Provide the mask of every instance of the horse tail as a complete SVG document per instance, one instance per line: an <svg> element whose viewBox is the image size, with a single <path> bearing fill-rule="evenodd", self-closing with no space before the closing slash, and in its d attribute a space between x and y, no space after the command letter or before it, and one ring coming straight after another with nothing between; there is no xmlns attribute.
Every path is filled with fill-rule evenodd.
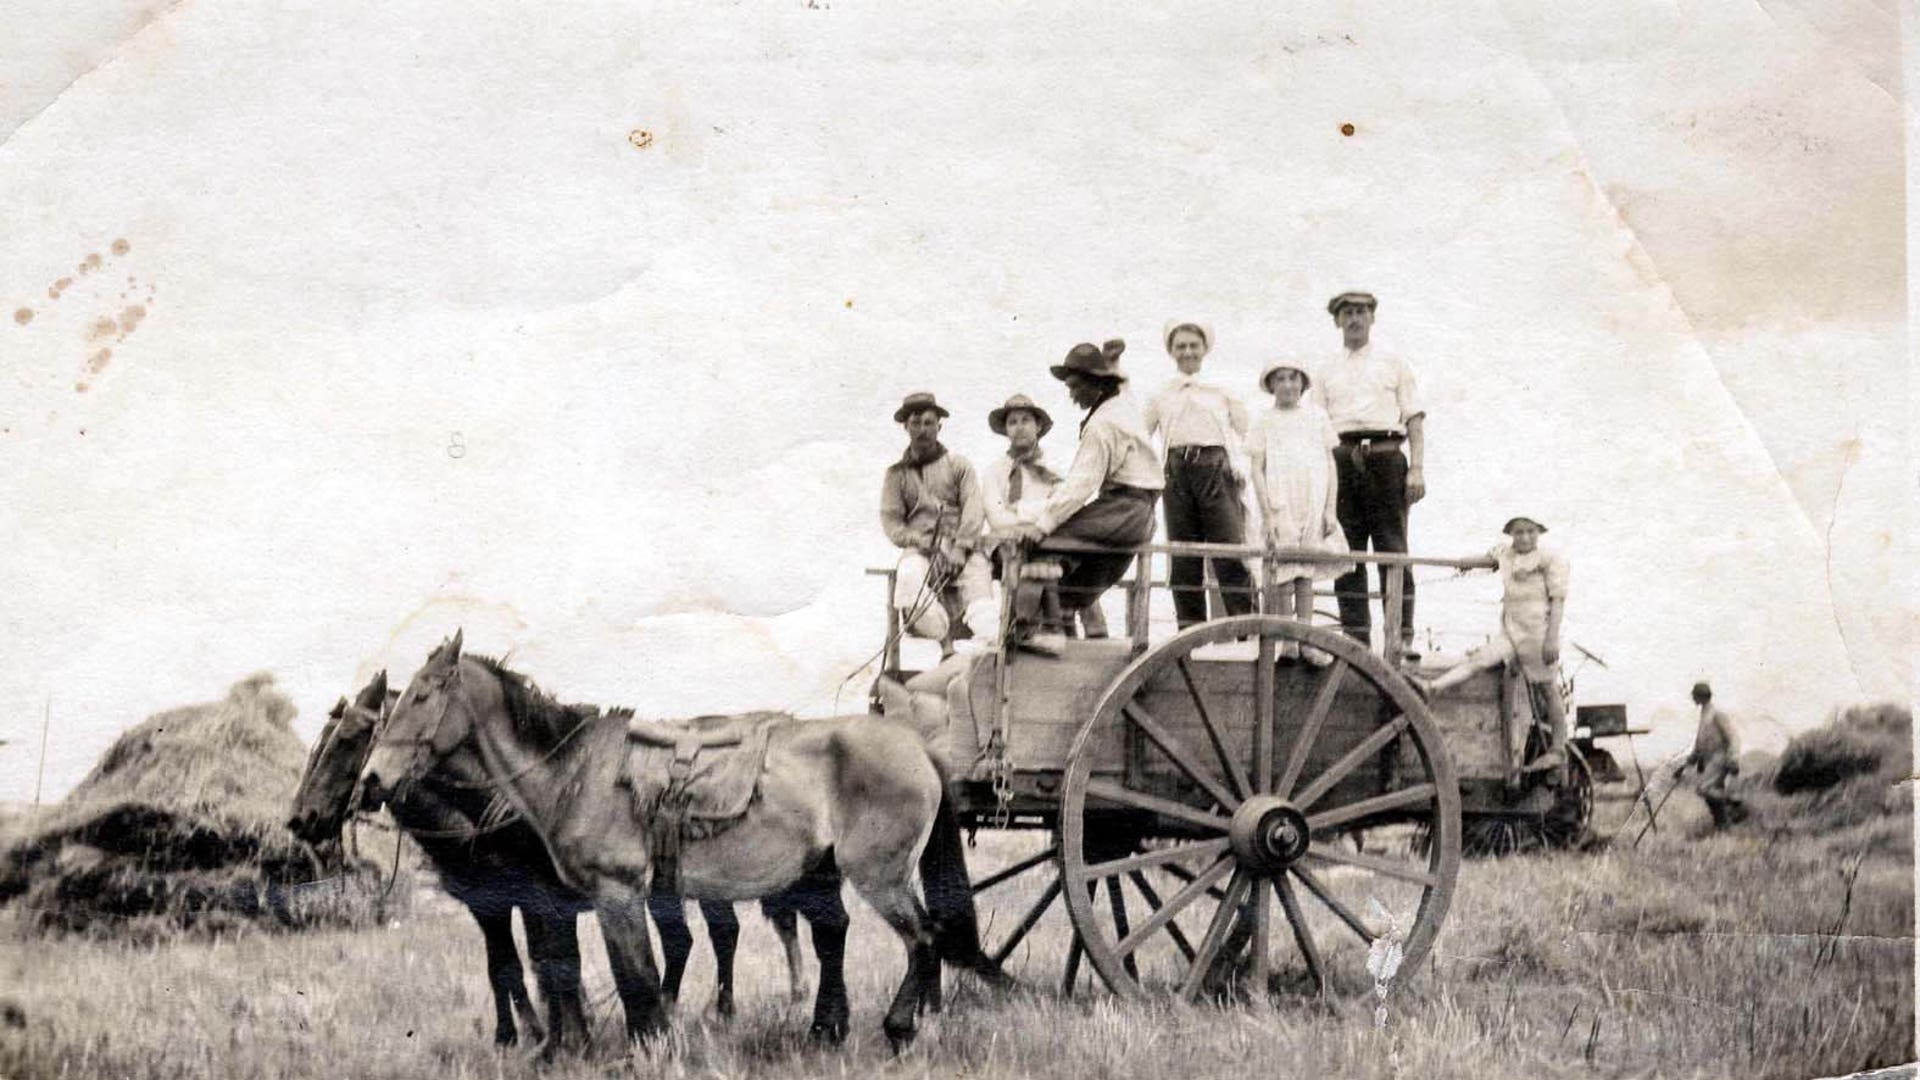
<svg viewBox="0 0 1920 1080"><path fill-rule="evenodd" d="M920 859L920 872L928 909L933 921L936 952L943 961L983 972L997 972L998 966L985 955L980 943L976 911L964 851L964 846L945 770L933 762L941 784L941 795L930 837Z"/></svg>

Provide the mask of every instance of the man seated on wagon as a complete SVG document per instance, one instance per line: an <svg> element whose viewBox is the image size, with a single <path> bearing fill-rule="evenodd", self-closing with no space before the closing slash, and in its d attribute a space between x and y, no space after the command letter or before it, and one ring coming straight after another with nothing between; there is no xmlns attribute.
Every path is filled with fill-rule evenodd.
<svg viewBox="0 0 1920 1080"><path fill-rule="evenodd" d="M1043 463L1040 442L1054 425L1049 414L1025 394L1016 394L988 414L989 429L1009 440L1006 456L993 462L981 472L988 533L1016 533L1026 513L1029 521L1041 511L1060 482L1061 476ZM1109 634L1101 607L1097 602L1079 610L1081 624L1088 639L1105 639ZM1014 583L1003 581L1003 590L1011 596ZM1071 633L1071 624L1063 628Z"/></svg>
<svg viewBox="0 0 1920 1080"><path fill-rule="evenodd" d="M1037 510L1020 512L1016 535L1022 539L1067 538L1127 549L1150 541L1154 530L1154 505L1164 485L1158 458L1118 362L1126 343L1116 338L1101 346L1078 343L1050 373L1065 383L1072 401L1088 411L1080 429L1080 442L1067 475ZM1126 554L1073 554L1062 559L1063 574L1058 583L1063 621L1096 604L1103 593L1124 576L1132 558ZM1047 625L1033 643L1043 651L1057 644L1061 627Z"/></svg>
<svg viewBox="0 0 1920 1080"><path fill-rule="evenodd" d="M994 610L989 569L982 548L985 513L981 487L971 464L939 443L940 422L951 414L929 393L908 394L893 418L904 426L909 442L902 459L888 467L883 482L880 519L887 536L902 551L893 600L911 634L941 641L942 656L951 655L958 620L969 637L975 629L991 626Z"/></svg>

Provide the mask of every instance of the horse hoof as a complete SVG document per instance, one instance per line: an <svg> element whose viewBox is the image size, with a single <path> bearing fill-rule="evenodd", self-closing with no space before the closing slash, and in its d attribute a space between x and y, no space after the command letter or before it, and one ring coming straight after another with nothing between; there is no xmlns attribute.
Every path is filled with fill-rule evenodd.
<svg viewBox="0 0 1920 1080"><path fill-rule="evenodd" d="M849 1033L849 1024L844 1020L830 1022L826 1021L815 1022L809 1029L809 1037L817 1043L830 1046L838 1046L843 1044Z"/></svg>
<svg viewBox="0 0 1920 1080"><path fill-rule="evenodd" d="M916 1029L910 1025L897 1026L891 1023L887 1023L883 1025L883 1030L892 1053L897 1056L905 1052L911 1045L915 1039Z"/></svg>
<svg viewBox="0 0 1920 1080"><path fill-rule="evenodd" d="M729 997L716 1000L713 1007L714 1014L722 1020L730 1020L734 1018L736 1011L733 1000Z"/></svg>
<svg viewBox="0 0 1920 1080"><path fill-rule="evenodd" d="M518 1041L517 1032L511 1029L501 1029L496 1031L494 1038L494 1045L498 1048L503 1048L515 1045Z"/></svg>

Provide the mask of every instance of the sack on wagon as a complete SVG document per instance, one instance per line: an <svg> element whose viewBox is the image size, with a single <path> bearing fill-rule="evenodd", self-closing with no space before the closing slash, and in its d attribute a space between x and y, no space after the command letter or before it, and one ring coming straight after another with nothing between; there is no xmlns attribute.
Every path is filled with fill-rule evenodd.
<svg viewBox="0 0 1920 1080"><path fill-rule="evenodd" d="M949 779L964 779L979 757L980 741L975 731L973 703L970 692L976 666L983 654L956 654L932 669L909 678L904 684L882 675L878 681L878 693L885 716L912 724L932 757Z"/></svg>

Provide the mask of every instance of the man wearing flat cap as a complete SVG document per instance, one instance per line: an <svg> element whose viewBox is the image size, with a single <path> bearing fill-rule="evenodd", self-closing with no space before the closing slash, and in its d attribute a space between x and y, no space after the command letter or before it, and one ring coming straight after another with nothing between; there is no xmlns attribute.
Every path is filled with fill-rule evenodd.
<svg viewBox="0 0 1920 1080"><path fill-rule="evenodd" d="M1036 513L1022 512L1019 533L1023 538L1066 537L1114 547L1133 547L1151 540L1154 528L1154 505L1163 486L1159 461L1117 362L1126 344L1115 338L1099 348L1087 342L1074 346L1063 362L1049 370L1065 384L1074 403L1088 411L1080 427L1080 442L1068 473ZM1063 560L1065 570L1058 587L1065 618L1096 604L1102 594L1124 576L1133 558L1123 555L1075 555Z"/></svg>
<svg viewBox="0 0 1920 1080"><path fill-rule="evenodd" d="M1350 290L1332 297L1326 308L1343 335L1344 349L1314 374L1310 394L1327 412L1341 443L1335 452L1338 485L1337 515L1352 552L1406 553L1408 508L1424 496L1424 409L1419 403L1413 371L1402 358L1373 349L1369 337L1378 303L1373 294ZM1368 642L1371 628L1364 563L1335 581L1343 629L1358 641ZM1399 644L1405 656L1413 657L1415 590L1411 574L1404 581ZM1380 565L1381 592L1385 594L1387 575L1399 569Z"/></svg>
<svg viewBox="0 0 1920 1080"><path fill-rule="evenodd" d="M1007 454L981 471L988 532L1016 533L1023 520L1031 520L1039 514L1062 478L1042 461L1040 442L1054 425L1050 415L1026 394L1015 394L988 415L989 430L1008 439ZM1081 609L1080 615L1087 639L1105 639L1109 633L1098 603Z"/></svg>
<svg viewBox="0 0 1920 1080"><path fill-rule="evenodd" d="M1195 322L1175 320L1168 323L1162 338L1178 372L1147 404L1143 418L1150 435L1159 435L1165 447L1163 509L1169 541L1238 544L1245 542L1244 483L1235 465L1249 426L1247 410L1237 397L1200 378L1200 369L1214 338L1210 327ZM1253 609L1253 592L1247 566L1236 558L1173 557L1170 574L1178 625L1183 630L1208 618L1203 563L1211 562L1227 615L1249 614Z"/></svg>
<svg viewBox="0 0 1920 1080"><path fill-rule="evenodd" d="M908 394L893 418L905 428L909 442L903 457L885 470L880 517L889 540L902 550L893 602L903 613L910 633L940 641L943 655L952 653L956 617L972 632L983 611L992 610L990 572L981 547L985 516L981 487L971 464L939 443L941 421L951 414L929 393Z"/></svg>

